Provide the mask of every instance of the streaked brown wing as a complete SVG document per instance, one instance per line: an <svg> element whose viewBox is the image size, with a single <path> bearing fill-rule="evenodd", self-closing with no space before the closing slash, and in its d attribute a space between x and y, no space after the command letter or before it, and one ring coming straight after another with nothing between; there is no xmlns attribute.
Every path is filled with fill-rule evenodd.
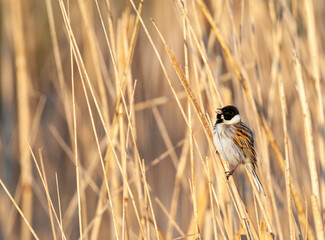
<svg viewBox="0 0 325 240"><path fill-rule="evenodd" d="M256 167L256 162L257 164L256 157L256 153L254 147L254 140L252 131L243 123L241 122L235 125L234 124L235 129L235 133L233 136L234 143L243 151L245 157L250 159L253 164L254 170Z"/></svg>

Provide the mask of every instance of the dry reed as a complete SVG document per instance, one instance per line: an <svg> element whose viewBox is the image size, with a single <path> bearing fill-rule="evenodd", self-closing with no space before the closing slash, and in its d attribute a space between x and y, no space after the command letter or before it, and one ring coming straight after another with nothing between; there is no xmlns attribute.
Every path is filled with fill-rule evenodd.
<svg viewBox="0 0 325 240"><path fill-rule="evenodd" d="M5 0L0 3L2 12L1 45L1 137L0 146L2 157L0 176L1 191L0 226L0 238L11 239L152 239L324 239L325 178L324 95L325 60L324 47L325 30L322 17L325 12L325 4L321 1L272 1L186 0L162 1L128 0L63 1ZM253 129L258 157L258 174L266 191L266 197L259 194L251 178L241 166L228 181L223 173L231 167L216 151L211 140L216 108L229 104L236 105L244 121Z"/></svg>

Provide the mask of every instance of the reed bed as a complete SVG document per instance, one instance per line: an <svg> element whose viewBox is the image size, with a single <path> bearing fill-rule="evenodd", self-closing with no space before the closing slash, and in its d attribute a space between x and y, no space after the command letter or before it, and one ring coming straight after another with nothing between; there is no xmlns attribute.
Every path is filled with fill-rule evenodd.
<svg viewBox="0 0 325 240"><path fill-rule="evenodd" d="M204 239L324 239L325 173L324 69L325 4L322 0L284 1L173 0L165 1L131 0L44 0L2 0L1 5L1 94L0 239ZM212 132L216 109L229 104L237 106L243 119L254 132L258 163L258 173L267 195L260 195L247 172L240 166L228 181L224 172L232 167L216 152L212 142Z"/></svg>

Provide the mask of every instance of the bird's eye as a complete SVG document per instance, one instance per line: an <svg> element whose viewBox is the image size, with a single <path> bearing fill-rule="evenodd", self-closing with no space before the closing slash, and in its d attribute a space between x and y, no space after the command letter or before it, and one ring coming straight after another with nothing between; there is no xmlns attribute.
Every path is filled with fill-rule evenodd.
<svg viewBox="0 0 325 240"><path fill-rule="evenodd" d="M224 116L225 120L231 120L231 114L227 113L224 113Z"/></svg>

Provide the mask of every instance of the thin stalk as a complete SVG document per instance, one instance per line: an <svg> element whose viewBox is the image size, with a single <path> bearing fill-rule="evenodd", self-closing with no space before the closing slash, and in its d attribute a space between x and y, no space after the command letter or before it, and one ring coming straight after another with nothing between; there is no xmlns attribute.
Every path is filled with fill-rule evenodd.
<svg viewBox="0 0 325 240"><path fill-rule="evenodd" d="M317 205L313 204L313 209L314 219L316 226L317 231L316 232L318 239L324 239L324 231L322 221L320 223L319 220L321 219L320 204L319 185L318 174L316 164L316 160L314 146L313 134L312 129L312 125L310 111L303 79L300 61L296 52L294 50L293 55L293 59L297 81L298 91L301 105L302 109L304 123L305 137L305 141L307 152L308 162L309 168L312 187L312 194L313 192L312 200L314 196Z"/></svg>
<svg viewBox="0 0 325 240"><path fill-rule="evenodd" d="M285 154L285 175L286 189L287 203L288 209L289 225L290 239L295 239L294 226L294 224L292 212L292 200L290 188L290 167L289 150L288 143L287 122L287 109L285 97L285 92L284 87L283 80L281 76L279 76L279 92L281 103L282 117L282 121L284 134Z"/></svg>
<svg viewBox="0 0 325 240"><path fill-rule="evenodd" d="M17 95L18 133L18 139L21 168L22 198L21 207L28 222L32 222L33 216L33 196L31 184L32 182L32 166L26 139L29 137L31 124L30 123L29 89L30 82L30 76L28 70L28 66L26 54L26 44L24 36L23 11L21 0L11 0L11 17L13 33L12 37L15 57L16 77ZM31 239L31 233L28 227L22 223L21 226L21 239L27 240Z"/></svg>

